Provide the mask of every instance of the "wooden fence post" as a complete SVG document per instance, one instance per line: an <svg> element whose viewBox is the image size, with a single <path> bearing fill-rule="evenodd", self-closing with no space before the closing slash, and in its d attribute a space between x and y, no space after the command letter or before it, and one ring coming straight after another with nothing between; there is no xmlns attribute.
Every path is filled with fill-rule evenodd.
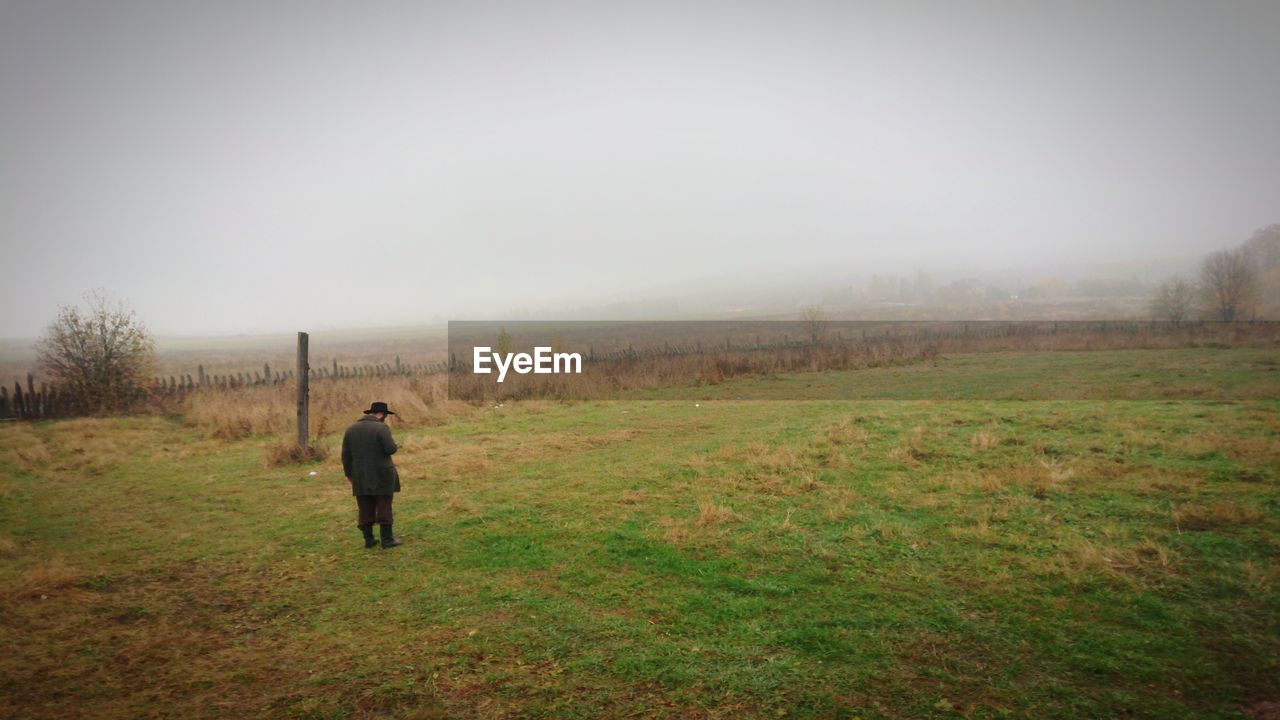
<svg viewBox="0 0 1280 720"><path fill-rule="evenodd" d="M298 443L300 448L305 450L308 444L309 422L309 386L308 343L309 337L306 332L298 332L297 341L297 423Z"/></svg>

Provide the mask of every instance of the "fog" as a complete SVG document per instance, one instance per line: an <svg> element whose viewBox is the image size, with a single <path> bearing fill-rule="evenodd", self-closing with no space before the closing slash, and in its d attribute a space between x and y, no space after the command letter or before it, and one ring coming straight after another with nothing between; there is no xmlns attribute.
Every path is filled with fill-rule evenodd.
<svg viewBox="0 0 1280 720"><path fill-rule="evenodd" d="M804 299L794 288L862 282L875 273L1031 276L1058 268L1183 266L1206 251L1239 244L1257 228L1280 221L1280 43L1280 2L953 2L627 3L83 2L3 0L0 4L0 225L6 281L0 284L0 337L34 337L57 310L95 287L127 300L157 333L175 335L383 326L608 307L651 300L661 309L680 308L680 297L741 297L772 286L788 301Z"/></svg>

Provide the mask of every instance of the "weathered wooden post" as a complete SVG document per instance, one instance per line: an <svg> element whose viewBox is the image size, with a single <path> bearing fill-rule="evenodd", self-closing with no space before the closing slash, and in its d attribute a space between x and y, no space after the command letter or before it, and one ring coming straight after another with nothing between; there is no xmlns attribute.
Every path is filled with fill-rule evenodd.
<svg viewBox="0 0 1280 720"><path fill-rule="evenodd" d="M309 384L308 343L309 335L305 332L298 332L297 341L297 368L296 372L297 384L297 421L298 443L300 448L305 450L308 444L309 422Z"/></svg>

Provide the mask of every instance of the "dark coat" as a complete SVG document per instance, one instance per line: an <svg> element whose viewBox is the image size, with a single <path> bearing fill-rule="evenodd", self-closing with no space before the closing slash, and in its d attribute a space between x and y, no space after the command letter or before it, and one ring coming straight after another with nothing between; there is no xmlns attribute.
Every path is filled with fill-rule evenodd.
<svg viewBox="0 0 1280 720"><path fill-rule="evenodd" d="M342 460L345 476L351 480L353 495L388 495L401 490L399 476L391 457L398 449L393 439L389 426L370 415L366 415L349 426L344 435L342 447Z"/></svg>

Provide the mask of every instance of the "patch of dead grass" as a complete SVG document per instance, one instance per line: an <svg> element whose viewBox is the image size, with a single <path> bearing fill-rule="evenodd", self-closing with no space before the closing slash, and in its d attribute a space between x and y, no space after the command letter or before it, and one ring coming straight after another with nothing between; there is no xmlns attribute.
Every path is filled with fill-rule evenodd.
<svg viewBox="0 0 1280 720"><path fill-rule="evenodd" d="M300 446L294 441L276 441L268 444L265 450L264 461L265 467L277 467L281 466L325 462L330 456L331 452L329 446L321 443L318 438L306 446Z"/></svg>
<svg viewBox="0 0 1280 720"><path fill-rule="evenodd" d="M844 418L827 426L824 433L826 439L828 443L835 446L854 445L863 446L869 441L869 434L865 429L857 425L857 420L853 418Z"/></svg>
<svg viewBox="0 0 1280 720"><path fill-rule="evenodd" d="M1030 463L1017 463L990 470L983 474L980 482L985 486L994 488L1005 487L1019 488L1040 499L1044 499L1051 494L1065 491L1069 480L1075 476L1075 470L1063 462L1051 458Z"/></svg>
<svg viewBox="0 0 1280 720"><path fill-rule="evenodd" d="M456 495L450 495L443 508L443 513L453 515L468 515L473 514L476 510L476 506L464 497Z"/></svg>
<svg viewBox="0 0 1280 720"><path fill-rule="evenodd" d="M733 509L727 506L715 504L712 498L708 496L699 500L698 508L697 523L702 526L717 525L729 522L734 522L740 519Z"/></svg>
<svg viewBox="0 0 1280 720"><path fill-rule="evenodd" d="M467 476L488 473L494 465L482 448L462 446L457 448L445 457L445 466L450 474Z"/></svg>
<svg viewBox="0 0 1280 720"><path fill-rule="evenodd" d="M1177 531L1207 531L1232 528L1238 526L1258 524L1263 515L1256 509L1242 505L1234 501L1222 499L1208 504L1202 503L1188 503L1173 510L1173 525Z"/></svg>
<svg viewBox="0 0 1280 720"><path fill-rule="evenodd" d="M1180 438L1173 444L1176 449L1194 458L1204 457L1219 452L1236 461L1257 465L1272 465L1280 463L1280 438L1269 435L1230 435L1215 431L1196 433Z"/></svg>
<svg viewBox="0 0 1280 720"><path fill-rule="evenodd" d="M665 542L674 545L683 545L687 543L691 540L692 534L688 527L687 522L676 518L666 517L656 519L655 523L662 532L662 537Z"/></svg>
<svg viewBox="0 0 1280 720"><path fill-rule="evenodd" d="M80 582L83 576L79 569L67 563L65 559L59 556L54 556L23 572L11 586L4 589L4 595L12 599L21 600L51 594Z"/></svg>
<svg viewBox="0 0 1280 720"><path fill-rule="evenodd" d="M987 431L980 431L973 434L970 439L970 445L973 450L981 452L991 450L999 445L999 441L995 434Z"/></svg>
<svg viewBox="0 0 1280 720"><path fill-rule="evenodd" d="M642 491L633 490L623 491L618 500L624 504L631 505L635 505L643 503L649 500L649 496Z"/></svg>

